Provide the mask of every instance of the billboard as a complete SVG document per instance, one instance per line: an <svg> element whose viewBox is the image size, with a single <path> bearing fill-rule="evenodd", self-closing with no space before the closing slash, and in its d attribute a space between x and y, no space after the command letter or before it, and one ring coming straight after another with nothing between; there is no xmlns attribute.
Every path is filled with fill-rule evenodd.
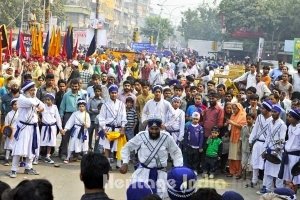
<svg viewBox="0 0 300 200"><path fill-rule="evenodd" d="M156 45L154 45L150 43L131 43L131 47L134 51L139 52L145 51L152 52L156 51Z"/></svg>

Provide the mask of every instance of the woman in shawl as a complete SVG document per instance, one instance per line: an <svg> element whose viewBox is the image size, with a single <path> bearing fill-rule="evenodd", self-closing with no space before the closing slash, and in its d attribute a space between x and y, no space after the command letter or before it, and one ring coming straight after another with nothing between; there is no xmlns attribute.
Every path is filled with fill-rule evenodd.
<svg viewBox="0 0 300 200"><path fill-rule="evenodd" d="M220 130L220 136L222 139L223 146L222 147L222 154L220 162L220 169L222 174L223 174L227 171L226 170L228 159L229 150L230 136L230 125L226 122L231 118L232 114L232 103L230 102L226 102L224 108L224 125Z"/></svg>
<svg viewBox="0 0 300 200"><path fill-rule="evenodd" d="M246 113L243 108L243 107L240 103L236 103L232 105L233 114L227 122L231 127L230 137L229 152L229 157L228 155L229 163L229 172L228 177L233 177L231 176L235 175L237 179L241 178L241 143L240 138L241 130L244 125L246 125Z"/></svg>

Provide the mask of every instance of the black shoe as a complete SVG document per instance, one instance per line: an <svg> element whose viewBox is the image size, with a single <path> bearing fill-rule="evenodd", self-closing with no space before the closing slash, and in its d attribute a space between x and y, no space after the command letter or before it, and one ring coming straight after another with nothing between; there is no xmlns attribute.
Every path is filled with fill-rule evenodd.
<svg viewBox="0 0 300 200"><path fill-rule="evenodd" d="M247 184L246 183L245 188L250 188L248 187L254 188L254 186L257 185L251 182L249 183L251 184Z"/></svg>

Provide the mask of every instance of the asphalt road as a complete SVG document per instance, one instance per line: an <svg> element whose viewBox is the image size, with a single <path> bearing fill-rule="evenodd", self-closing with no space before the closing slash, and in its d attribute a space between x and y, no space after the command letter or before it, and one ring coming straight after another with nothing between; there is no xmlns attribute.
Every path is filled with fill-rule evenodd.
<svg viewBox="0 0 300 200"><path fill-rule="evenodd" d="M56 200L66 200L70 199L74 200L79 199L84 192L84 188L82 183L79 178L79 162L74 162L67 164L63 164L58 168L54 167L53 165L44 163L42 161L35 167L40 173L40 175L34 176L30 176L23 174L23 169L21 168L17 178L13 179L9 178L6 174L11 168L1 165L0 166L0 180L1 180L9 184L13 187L17 185L21 181L25 179L44 178L49 180L53 184L54 190L54 196ZM259 198L256 192L260 186L258 186L255 188L243 188L247 182L246 180L236 180L233 178L227 178L222 175L218 175L213 179L204 179L200 176L198 176L198 187L212 187L217 189L220 194L228 190L233 190L238 192L244 196L245 200L254 200ZM129 184L130 180L130 176L133 169L126 175L121 174L114 168L110 175L110 179L106 191L110 198L117 200L126 200L126 189ZM54 160L59 161L58 158Z"/></svg>

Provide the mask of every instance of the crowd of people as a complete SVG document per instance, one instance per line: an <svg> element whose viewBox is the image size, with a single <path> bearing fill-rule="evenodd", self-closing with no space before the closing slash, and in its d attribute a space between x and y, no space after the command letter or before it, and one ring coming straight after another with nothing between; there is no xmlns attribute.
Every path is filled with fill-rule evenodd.
<svg viewBox="0 0 300 200"><path fill-rule="evenodd" d="M214 189L200 189L196 191L192 185L188 193L184 192L182 186L159 184L159 180L180 180L182 176L187 175L193 180L200 176L207 179L213 179L221 174L239 179L251 172L252 178L245 187L255 188L261 178L263 186L256 193L269 195L285 189L292 193L287 187L295 191L300 181L299 160L300 130L299 126L300 118L300 62L297 67L298 72L290 72L284 62L278 60L278 67L263 66L262 72L257 65L244 62L241 67L245 67L245 73L232 81L234 85L228 86L213 77L215 70L230 70L233 63L196 56L193 51L187 50L172 55L159 57L153 54L139 54L132 64L124 55L119 59L109 57L105 60L96 56L84 59L64 60L60 58L38 58L21 59L16 53L2 65L4 83L0 89L2 117L2 149L5 156L4 165L11 166L9 177L16 178L20 167L25 167L24 174L40 175L33 167L43 161L50 164L56 164L52 156L56 146L57 135L61 134L61 141L57 154L65 164L93 155L87 152L93 152L104 155L108 162L108 171L104 166L102 176L112 169L109 163L116 159L116 167L122 173L127 173L129 164L135 165L135 171L132 176L133 183L141 183L143 189L147 188L159 198L184 199L199 199L204 194L217 196L209 199L231 199L224 196L233 194L232 191L219 196ZM16 187L27 187L28 183L23 183ZM173 167L167 172L170 160ZM30 182L30 187L37 183ZM93 176L89 174L87 180Z"/></svg>

